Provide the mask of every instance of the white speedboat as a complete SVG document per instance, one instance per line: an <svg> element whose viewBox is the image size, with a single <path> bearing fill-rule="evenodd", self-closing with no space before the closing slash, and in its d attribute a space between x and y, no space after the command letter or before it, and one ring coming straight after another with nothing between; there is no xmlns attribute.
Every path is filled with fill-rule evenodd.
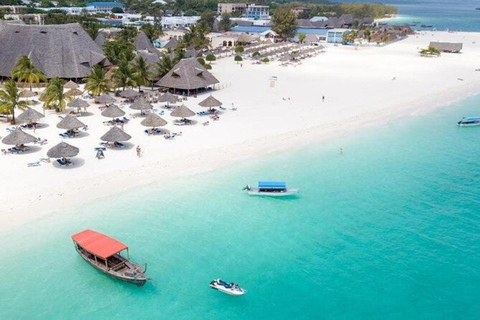
<svg viewBox="0 0 480 320"><path fill-rule="evenodd" d="M460 121L456 124L458 124L458 126L476 126L480 125L480 117L476 116L472 116L474 117L465 117Z"/></svg>
<svg viewBox="0 0 480 320"><path fill-rule="evenodd" d="M216 279L210 282L210 286L211 288L222 292L231 295L239 296L245 294L247 290L245 290L236 284L232 283L228 283L220 279Z"/></svg>
<svg viewBox="0 0 480 320"><path fill-rule="evenodd" d="M287 188L286 183L277 181L258 181L258 188L253 188L248 185L242 189L248 191L246 192L250 195L271 196L276 197L281 197L295 195L299 193L299 189Z"/></svg>

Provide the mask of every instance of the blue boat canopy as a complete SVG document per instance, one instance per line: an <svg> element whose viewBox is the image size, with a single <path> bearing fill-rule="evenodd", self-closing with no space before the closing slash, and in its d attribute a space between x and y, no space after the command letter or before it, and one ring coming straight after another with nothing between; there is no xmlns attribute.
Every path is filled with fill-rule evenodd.
<svg viewBox="0 0 480 320"><path fill-rule="evenodd" d="M480 120L480 117L478 116L472 116L468 117L465 117L461 120L466 121L473 121Z"/></svg>
<svg viewBox="0 0 480 320"><path fill-rule="evenodd" d="M258 184L258 188L261 189L286 189L286 184L285 182L273 181L259 181Z"/></svg>

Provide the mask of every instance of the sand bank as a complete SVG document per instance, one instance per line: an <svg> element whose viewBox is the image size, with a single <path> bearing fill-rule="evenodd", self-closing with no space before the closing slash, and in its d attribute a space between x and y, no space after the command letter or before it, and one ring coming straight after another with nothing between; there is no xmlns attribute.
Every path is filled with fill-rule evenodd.
<svg viewBox="0 0 480 320"><path fill-rule="evenodd" d="M405 40L383 47L360 47L328 46L323 54L303 61L302 65L282 67L276 62L267 65L255 65L247 59L241 66L229 58L214 62L213 73L221 82L220 89L212 93L227 108L217 121L196 116L197 126L174 127L168 111L163 117L170 123L165 127L173 132L182 131L182 135L173 140L166 140L161 136L148 136L143 133L145 127L140 125L141 118L132 119L124 130L133 137L124 150L107 150L103 160L95 159L94 147L98 145L100 138L109 128L102 123L107 119L101 116L97 104L89 108L91 115L78 118L90 127L83 137L64 140L81 149L73 167L57 168L52 163L30 168L27 164L45 156L48 149L61 141L58 135L62 131L54 126L60 121L58 114L47 110L44 122L49 126L36 130L36 136L48 139L49 143L27 154L0 156L0 170L1 182L0 223L2 231L38 218L50 212L78 206L93 200L143 185L155 183L167 183L176 177L197 174L247 159L277 152L297 149L329 138L346 134L364 126L394 121L403 116L415 116L420 111L450 104L480 91L480 72L475 71L480 65L480 33L460 33L430 32L412 36ZM464 42L463 54L444 54L439 58L423 58L418 55L418 49L427 47L431 40ZM185 105L197 112L202 110L197 103L208 96L204 94L185 101ZM7 124L0 123L0 136L5 137ZM141 145L143 157L136 157L135 145ZM137 112L126 108L127 115ZM209 127L199 124L209 120ZM237 110L231 111L232 103ZM277 80L272 83L273 75Z"/></svg>

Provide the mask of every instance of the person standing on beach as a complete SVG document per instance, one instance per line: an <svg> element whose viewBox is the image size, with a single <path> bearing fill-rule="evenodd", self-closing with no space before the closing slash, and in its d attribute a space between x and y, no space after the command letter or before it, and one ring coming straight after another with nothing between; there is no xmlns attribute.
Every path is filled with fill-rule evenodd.
<svg viewBox="0 0 480 320"><path fill-rule="evenodd" d="M140 157L141 157L141 149L139 145L137 145L136 150L137 156Z"/></svg>
<svg viewBox="0 0 480 320"><path fill-rule="evenodd" d="M325 101L325 97L323 95L322 97L322 102L324 102Z"/></svg>

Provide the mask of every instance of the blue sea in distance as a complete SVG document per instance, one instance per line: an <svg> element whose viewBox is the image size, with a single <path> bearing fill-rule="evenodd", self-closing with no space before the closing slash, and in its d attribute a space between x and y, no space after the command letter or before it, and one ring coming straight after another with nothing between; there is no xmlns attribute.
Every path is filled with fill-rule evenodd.
<svg viewBox="0 0 480 320"><path fill-rule="evenodd" d="M480 271L480 127L458 128L455 122L463 117L480 114L480 97L476 96L428 114L417 113L405 118L391 119L379 126L365 128L292 153L284 153L244 162L212 172L178 180L166 186L161 182L109 197L72 210L50 214L34 222L0 235L1 258L0 273L0 319L357 319L480 319ZM147 273L154 279L142 288L114 280L93 269L75 252L70 235L89 227L129 244L133 261L149 263ZM259 179L285 179L291 187L301 187L301 196L289 199L250 197L240 190L245 184L254 184ZM245 296L232 297L209 288L208 283L217 277L236 282L248 290Z"/></svg>
<svg viewBox="0 0 480 320"><path fill-rule="evenodd" d="M395 6L399 9L399 15L401 16L388 24L409 24L415 22L421 22L412 28L417 29L421 29L421 24L427 25L431 25L438 30L463 31L480 31L480 10L474 10L480 7L480 0L382 0L378 1L366 0L335 0L334 2L342 3L349 2L364 2L366 3L377 2Z"/></svg>

